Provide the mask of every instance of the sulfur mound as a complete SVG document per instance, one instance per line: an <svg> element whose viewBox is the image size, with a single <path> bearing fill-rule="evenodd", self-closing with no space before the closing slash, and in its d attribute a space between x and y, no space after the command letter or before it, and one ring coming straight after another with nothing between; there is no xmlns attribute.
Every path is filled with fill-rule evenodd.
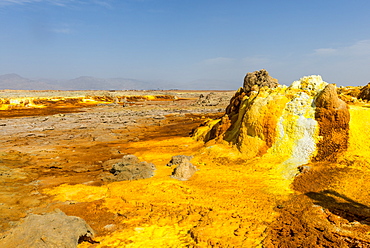
<svg viewBox="0 0 370 248"><path fill-rule="evenodd" d="M78 243L84 241L95 242L91 239L95 233L88 224L81 218L73 216L67 216L65 213L61 212L51 213L43 215L39 215L31 214L24 219L23 223L7 232L3 238L0 237L0 247L15 248L25 248L34 247L43 248L58 247L73 248L77 247Z"/></svg>
<svg viewBox="0 0 370 248"><path fill-rule="evenodd" d="M278 85L276 80L271 79L265 69L257 72L247 74L244 83L244 87L239 89L235 94L226 110L226 114L219 120L210 121L193 133L198 140L211 141L217 143L223 140L236 146L247 159L264 156L273 156L282 162L279 168L285 178L292 178L297 172L298 166L305 164L312 160L316 161L327 160L334 161L340 153L347 149L349 122L349 113L346 103L338 98L335 85L324 82L320 76L308 76L294 82L289 87Z"/></svg>
<svg viewBox="0 0 370 248"><path fill-rule="evenodd" d="M192 157L183 155L179 155L177 156L173 156L171 160L167 165L170 166L177 165L177 166L174 170L171 177L178 180L183 181L185 181L191 178L195 173L198 170L190 161Z"/></svg>
<svg viewBox="0 0 370 248"><path fill-rule="evenodd" d="M154 164L145 162L140 162L138 158L134 155L125 155L120 161L114 164L110 170L111 174L104 177L103 180L112 181L116 181L135 180L149 178L153 176L156 168Z"/></svg>

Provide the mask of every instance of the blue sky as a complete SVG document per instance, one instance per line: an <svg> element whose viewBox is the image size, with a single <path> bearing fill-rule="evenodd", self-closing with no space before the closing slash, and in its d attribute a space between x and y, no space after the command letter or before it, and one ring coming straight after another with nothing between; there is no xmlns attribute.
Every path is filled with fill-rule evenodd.
<svg viewBox="0 0 370 248"><path fill-rule="evenodd" d="M295 0L275 1L206 0L15 0L0 0L0 74L15 73L28 78L40 78L69 79L81 76L89 76L107 78L120 77L155 82L159 84L170 83L179 88L185 88L191 84L195 88L212 89L216 85L225 89L236 89L241 86L246 73L264 68L282 84L288 85L303 76L310 75L321 75L325 81L345 85L364 85L370 81L370 1L366 0L347 1L335 0Z"/></svg>

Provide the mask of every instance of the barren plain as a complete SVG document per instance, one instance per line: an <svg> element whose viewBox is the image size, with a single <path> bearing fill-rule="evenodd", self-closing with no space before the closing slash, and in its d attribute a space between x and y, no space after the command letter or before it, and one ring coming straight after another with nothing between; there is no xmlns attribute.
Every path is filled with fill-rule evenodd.
<svg viewBox="0 0 370 248"><path fill-rule="evenodd" d="M0 150L0 247L230 247L370 247L370 151L370 106L367 100L357 98L362 88L334 88L314 77L302 79L288 88L259 84L258 79L250 90L246 84L238 92L230 91L203 92L193 91L1 91L0 131L2 135ZM92 230L88 234L74 234L72 227L66 231L55 234L55 228L33 236L37 241L29 241L28 233L32 233L32 229L43 230L34 225L21 228L29 216L41 216L61 212L82 218ZM138 166L131 180L115 180L113 174L126 165L122 158L135 155L144 167L144 161L154 166L153 176L144 179ZM176 161L169 167L172 156L185 155L190 163L196 167L196 172L183 180L173 177ZM78 235L74 246L65 245L69 236Z"/></svg>

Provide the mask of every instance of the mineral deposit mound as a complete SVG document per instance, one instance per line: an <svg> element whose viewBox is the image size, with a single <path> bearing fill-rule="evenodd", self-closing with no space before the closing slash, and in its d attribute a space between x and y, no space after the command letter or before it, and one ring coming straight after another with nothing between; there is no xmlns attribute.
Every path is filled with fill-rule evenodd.
<svg viewBox="0 0 370 248"><path fill-rule="evenodd" d="M66 236L73 245L64 247L94 248L113 247L313 247L370 247L370 121L369 85L360 87L340 87L324 82L320 76L306 76L288 86L282 85L264 69L246 74L242 87L235 92L184 92L180 91L156 92L89 92L87 96L44 96L43 101L24 96L22 100L12 92L2 99L3 118L0 123L3 133L0 170L0 247L29 247L21 240L36 244L60 244ZM56 214L63 218L64 227L46 229L43 220ZM32 218L37 218L29 232L24 227Z"/></svg>
<svg viewBox="0 0 370 248"><path fill-rule="evenodd" d="M289 87L278 85L277 80L270 77L264 69L253 73L248 73L244 82L244 87L239 89L231 100L224 116L220 119L198 129L195 134L197 138L206 141L215 140L215 142L223 140L235 145L244 156L249 159L265 155L274 157L283 161L278 167L288 180L297 174L297 168L301 165L306 164L310 161L336 161L337 157L346 150L348 145L350 116L347 104L337 96L336 85L323 82L320 76L305 77L295 82Z"/></svg>

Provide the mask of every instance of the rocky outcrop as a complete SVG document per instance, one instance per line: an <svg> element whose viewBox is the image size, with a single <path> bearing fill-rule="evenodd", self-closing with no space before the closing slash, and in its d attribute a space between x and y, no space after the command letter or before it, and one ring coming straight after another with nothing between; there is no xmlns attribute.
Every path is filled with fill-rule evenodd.
<svg viewBox="0 0 370 248"><path fill-rule="evenodd" d="M325 88L318 96L315 101L316 108L315 117L320 127L319 135L323 138L317 143L317 154L314 159L318 161L328 160L329 161L335 161L338 155L347 149L349 134L349 128L350 114L346 103L338 98L336 87L334 84L328 84Z"/></svg>
<svg viewBox="0 0 370 248"><path fill-rule="evenodd" d="M251 95L258 96L259 92L262 92L267 89L273 89L279 86L277 79L272 78L266 70L262 69L262 70L249 73L246 74L244 81L243 88L240 88L231 99L229 104L226 109L226 115L222 118L220 122L215 125L210 133L207 137L207 141L219 137L224 137L227 130L230 129L235 129L235 125L240 124L240 120L238 121L240 117L240 113L241 105L243 100L246 96L250 97ZM235 136L227 138L229 142L234 140ZM269 120L266 121L269 122Z"/></svg>
<svg viewBox="0 0 370 248"><path fill-rule="evenodd" d="M154 164L145 162L141 162L135 155L125 155L120 161L114 164L110 170L111 174L104 177L103 180L112 181L138 180L152 177L156 168Z"/></svg>
<svg viewBox="0 0 370 248"><path fill-rule="evenodd" d="M201 93L196 103L197 105L204 106L215 106L219 105L222 101L222 98L216 95L216 94L212 92L206 95L202 94Z"/></svg>
<svg viewBox="0 0 370 248"><path fill-rule="evenodd" d="M195 173L198 170L190 161L192 157L183 155L180 155L172 157L171 161L166 165L168 165L172 166L177 165L177 166L174 170L171 176L173 178L181 181L185 181L191 178Z"/></svg>
<svg viewBox="0 0 370 248"><path fill-rule="evenodd" d="M308 76L294 82L289 87L278 85L276 80L272 79L265 70L247 74L244 83L244 87L239 89L232 98L224 116L218 120L210 121L203 127L199 128L199 132L194 132L195 136L207 142L213 139L213 143L223 140L235 145L244 156L249 159L266 155L271 155L283 161L278 170L282 171L285 178L292 178L298 171L298 167L313 160L318 161L327 160L334 161L340 153L346 150L348 141L349 115L346 103L338 98L336 87L323 81L320 76Z"/></svg>
<svg viewBox="0 0 370 248"><path fill-rule="evenodd" d="M240 124L240 110L244 111L246 106L242 107L241 105L246 96L252 99L257 96L261 92L263 95L263 92L269 89L273 89L279 86L277 79L272 78L266 70L262 69L262 70L253 72L251 73L247 73L244 79L244 83L243 88L240 88L231 99L229 104L226 109L226 115L222 117L220 122L219 122L213 126L211 132L207 136L206 141L217 138L217 139L224 138L227 130L235 130L235 127ZM238 143L235 139L239 132L235 132L231 135L226 135L226 140L231 141L229 142ZM267 118L264 126L269 126L270 118ZM273 129L264 128L264 131L271 130ZM267 136L270 136L269 141L273 135L267 134ZM272 142L268 141L269 145Z"/></svg>
<svg viewBox="0 0 370 248"><path fill-rule="evenodd" d="M240 88L231 99L229 104L226 109L226 114L229 115L234 115L238 113L240 106L241 103L243 99L246 94L244 90L244 88Z"/></svg>
<svg viewBox="0 0 370 248"><path fill-rule="evenodd" d="M170 167L174 166L179 165L184 162L183 161L187 160L189 161L193 158L192 156L180 155L175 155L177 156L173 156L170 161L165 165Z"/></svg>
<svg viewBox="0 0 370 248"><path fill-rule="evenodd" d="M355 103L359 102L359 98L358 97L363 87L350 86L344 87L343 88L342 86L337 89L338 96L339 98L347 103Z"/></svg>
<svg viewBox="0 0 370 248"><path fill-rule="evenodd" d="M15 248L28 248L32 247L43 248L61 247L70 248L75 248L81 242L86 241L94 243L92 239L94 232L90 226L81 218L73 216L68 216L61 211L42 215L29 214L21 224L10 230L2 237L0 237L0 247Z"/></svg>
<svg viewBox="0 0 370 248"><path fill-rule="evenodd" d="M271 77L268 72L264 69L262 69L262 70L249 73L247 73L244 79L244 81L243 88L245 93L249 96L252 91L259 91L259 89L266 86L266 87L271 88L276 88L279 84L278 85L278 80Z"/></svg>
<svg viewBox="0 0 370 248"><path fill-rule="evenodd" d="M368 85L362 87L358 96L359 100L360 99L369 101L370 99L370 83L366 84Z"/></svg>

